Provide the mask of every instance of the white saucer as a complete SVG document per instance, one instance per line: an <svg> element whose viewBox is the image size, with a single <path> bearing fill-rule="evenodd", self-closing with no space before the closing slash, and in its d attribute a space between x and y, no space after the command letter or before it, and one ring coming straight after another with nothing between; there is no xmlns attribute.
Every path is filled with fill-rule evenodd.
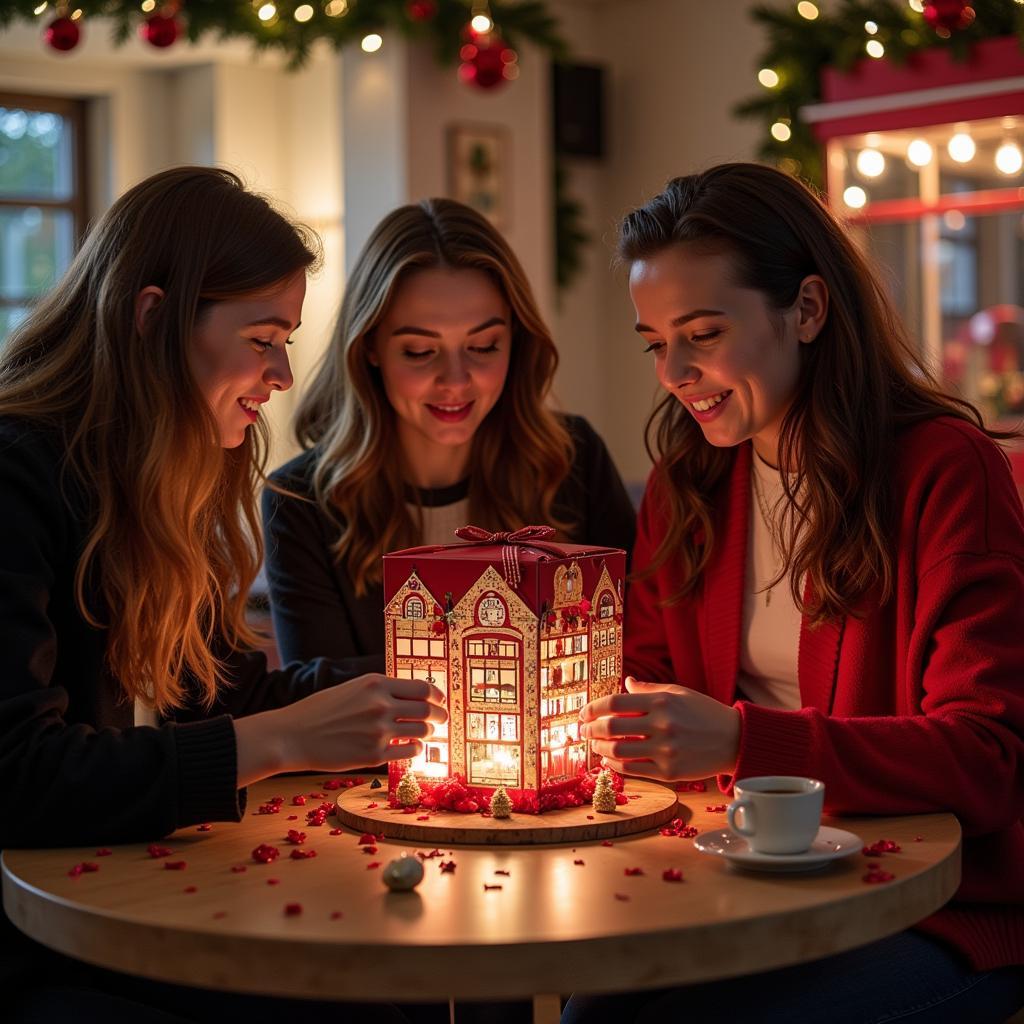
<svg viewBox="0 0 1024 1024"><path fill-rule="evenodd" d="M703 833L694 838L693 843L698 851L722 857L733 865L754 870L782 872L798 872L818 869L835 860L846 857L861 850L864 844L858 836L848 831L822 826L808 851L797 854L769 854L752 851L747 839L737 836L728 829L724 829Z"/></svg>

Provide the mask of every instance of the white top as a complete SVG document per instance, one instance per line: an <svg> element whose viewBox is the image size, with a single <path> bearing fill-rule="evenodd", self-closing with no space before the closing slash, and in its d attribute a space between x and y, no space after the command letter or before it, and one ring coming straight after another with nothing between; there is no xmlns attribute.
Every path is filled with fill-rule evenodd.
<svg viewBox="0 0 1024 1024"><path fill-rule="evenodd" d="M765 519L764 508L778 521L780 502L785 500L780 473L755 454L752 459L749 530L738 687L743 697L755 703L776 708L797 709L801 707L798 679L798 654L801 618L790 591L789 580L785 577L769 590L768 586L781 564L779 548Z"/></svg>
<svg viewBox="0 0 1024 1024"><path fill-rule="evenodd" d="M461 500L445 505L423 507L423 530L422 545L452 544L459 542L453 531L469 524L469 498ZM410 512L415 518L417 506L409 505Z"/></svg>

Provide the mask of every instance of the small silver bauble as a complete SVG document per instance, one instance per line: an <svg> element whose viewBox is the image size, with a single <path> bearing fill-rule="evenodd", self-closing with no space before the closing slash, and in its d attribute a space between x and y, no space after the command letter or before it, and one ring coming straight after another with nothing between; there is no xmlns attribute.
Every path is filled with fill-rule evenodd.
<svg viewBox="0 0 1024 1024"><path fill-rule="evenodd" d="M390 861L384 868L382 874L382 879L385 885L392 891L409 891L416 887L424 876L424 870L422 862L416 857L411 857L404 853L398 858Z"/></svg>

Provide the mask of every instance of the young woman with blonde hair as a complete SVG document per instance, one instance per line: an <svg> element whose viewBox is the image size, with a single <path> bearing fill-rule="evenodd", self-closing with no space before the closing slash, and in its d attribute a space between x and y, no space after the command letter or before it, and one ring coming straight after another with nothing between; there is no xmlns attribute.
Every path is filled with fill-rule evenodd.
<svg viewBox="0 0 1024 1024"><path fill-rule="evenodd" d="M246 596L261 560L254 485L260 477L265 441L259 406L292 384L286 347L300 320L307 271L318 262L316 242L226 171L188 166L161 172L126 192L94 226L65 276L0 349L0 792L8 809L0 829L2 846L85 845L150 840L196 822L238 820L245 809L245 785L280 770L332 771L408 755L445 715L439 693L425 682L366 675L354 679L348 666L323 660L270 673L243 616ZM122 1004L128 980L55 958L13 933L3 967L13 975L4 992L15 1019L214 1019L226 1012L221 997L140 984L141 997L159 999L161 1011ZM246 1018L264 1019L257 1007Z"/></svg>
<svg viewBox="0 0 1024 1024"><path fill-rule="evenodd" d="M559 357L538 311L524 273L509 245L483 216L450 199L431 199L396 209L378 224L353 267L329 350L297 411L296 434L306 451L274 474L263 503L268 573L276 635L284 661L323 655L361 659L366 666L382 667L384 643L380 557L387 550L423 543L453 543L453 530L468 523L503 531L530 524L551 524L570 540L631 548L634 532L634 511L602 441L583 418L556 414L545 404Z"/></svg>
<svg viewBox="0 0 1024 1024"><path fill-rule="evenodd" d="M649 423L656 463L641 508L625 631L626 692L592 702L580 715L595 751L619 771L673 781L716 775L727 791L735 780L764 775L808 776L824 781L827 812L854 815L954 812L964 830L962 886L950 904L915 927L876 944L797 967L675 991L572 999L562 1020L569 1024L650 1022L720 1013L737 1022L1002 1022L1024 1002L1024 519L1005 455L975 409L934 383L872 268L824 204L796 179L767 167L739 163L672 180L663 192L624 219L618 252L628 266L639 334L666 395Z"/></svg>

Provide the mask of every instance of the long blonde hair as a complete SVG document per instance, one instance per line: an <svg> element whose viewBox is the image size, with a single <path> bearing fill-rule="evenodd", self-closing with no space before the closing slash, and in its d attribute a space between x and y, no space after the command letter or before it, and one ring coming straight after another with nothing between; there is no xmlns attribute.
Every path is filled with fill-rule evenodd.
<svg viewBox="0 0 1024 1024"><path fill-rule="evenodd" d="M393 455L397 445L395 414L385 394L379 369L369 364L367 343L405 276L425 268L477 269L489 274L512 309L510 364L503 393L473 437L470 461L469 519L490 528L513 529L531 522L549 523L566 531L572 525L555 521L552 507L556 492L571 469L573 445L564 423L544 405L559 360L554 343L539 313L526 276L507 242L484 217L457 201L438 197L398 208L380 221L353 266L329 347L296 412L296 433L301 446L321 448L313 482L316 502L340 527L334 554L347 569L359 595L380 579L380 555L390 549L420 542L421 526L408 511L401 467Z"/></svg>
<svg viewBox="0 0 1024 1024"><path fill-rule="evenodd" d="M215 648L220 637L234 648L256 640L244 621L245 599L261 561L255 491L266 454L266 431L262 420L237 449L221 449L216 423L189 370L187 345L204 314L219 301L265 292L318 261L318 241L286 219L227 170L182 166L155 175L127 191L92 228L67 273L14 333L0 353L0 414L41 422L55 431L65 445L64 481L86 497L89 532L76 568L76 604L89 624L108 629L107 663L128 698L142 698L163 712L181 704L189 691L211 704L224 673ZM165 295L149 314L142 334L136 327L135 296L153 284Z"/></svg>

